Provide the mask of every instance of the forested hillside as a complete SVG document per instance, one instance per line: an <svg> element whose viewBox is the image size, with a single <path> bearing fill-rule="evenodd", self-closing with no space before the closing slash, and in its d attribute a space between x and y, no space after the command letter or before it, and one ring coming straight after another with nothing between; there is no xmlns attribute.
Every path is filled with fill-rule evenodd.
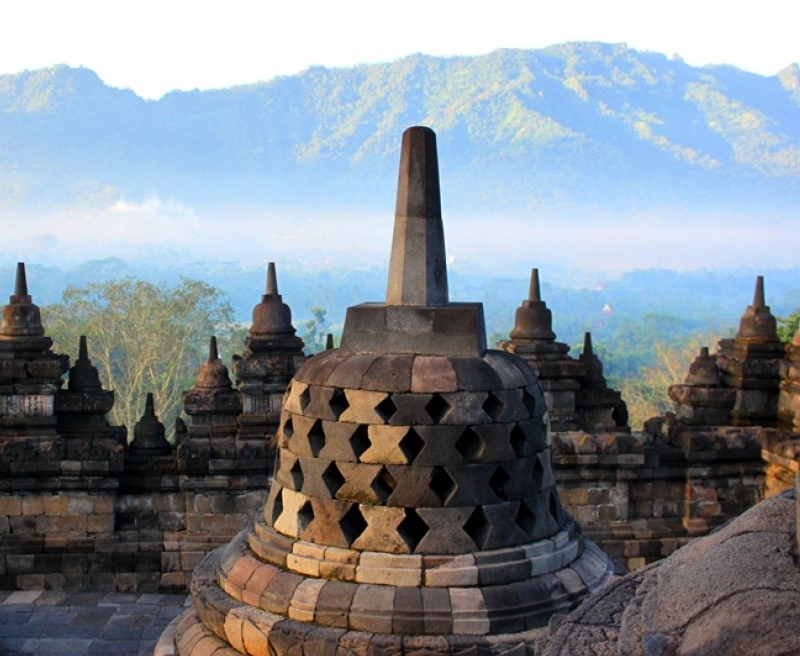
<svg viewBox="0 0 800 656"><path fill-rule="evenodd" d="M444 190L450 206L535 211L552 208L579 212L600 205L608 209L661 209L668 206L767 207L777 212L792 205L800 192L800 70L794 63L773 77L764 77L729 67L696 68L666 56L600 43L571 43L540 50L501 50L485 56L444 58L414 55L396 62L343 69L312 68L298 75L230 89L171 93L156 101L145 101L130 91L108 87L90 70L64 67L0 76L0 202L6 207L102 203L118 197L156 193L206 205L265 204L288 206L391 207L399 134L410 124L427 124L438 132Z"/></svg>

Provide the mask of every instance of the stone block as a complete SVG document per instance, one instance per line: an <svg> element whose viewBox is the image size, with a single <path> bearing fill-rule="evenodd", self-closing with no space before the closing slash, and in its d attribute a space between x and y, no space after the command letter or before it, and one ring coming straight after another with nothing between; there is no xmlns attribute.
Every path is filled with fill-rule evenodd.
<svg viewBox="0 0 800 656"><path fill-rule="evenodd" d="M411 391L415 393L436 393L457 391L458 383L455 371L449 358L437 356L418 356L414 358L412 372Z"/></svg>
<svg viewBox="0 0 800 656"><path fill-rule="evenodd" d="M490 630L490 622L482 593L479 588L471 587L458 587L449 589L453 621L453 634L460 635L487 635Z"/></svg>
<svg viewBox="0 0 800 656"><path fill-rule="evenodd" d="M450 409L441 421L442 424L463 426L492 423L492 418L482 409L488 397L488 393L480 391L462 391L460 392L443 394L441 395L450 406Z"/></svg>
<svg viewBox="0 0 800 656"><path fill-rule="evenodd" d="M306 579L301 582L295 590L288 609L288 617L294 620L304 622L313 622L318 597L322 587L326 581L316 578L314 579Z"/></svg>
<svg viewBox="0 0 800 656"><path fill-rule="evenodd" d="M261 607L269 612L282 615L286 615L289 603L293 596L296 589L305 578L287 571L278 571L271 580L261 596Z"/></svg>
<svg viewBox="0 0 800 656"><path fill-rule="evenodd" d="M324 626L347 628L349 610L357 588L355 584L332 580L326 580L319 593L316 604L315 622Z"/></svg>
<svg viewBox="0 0 800 656"><path fill-rule="evenodd" d="M26 516L35 516L44 514L44 508L43 497L36 495L26 495L21 497L22 514ZM0 512L2 514L12 515L14 513L8 512Z"/></svg>
<svg viewBox="0 0 800 656"><path fill-rule="evenodd" d="M423 606L421 589L417 587L398 587L395 592L394 609L392 616L392 630L394 634L409 635L416 635L424 633L425 629Z"/></svg>
<svg viewBox="0 0 800 656"><path fill-rule="evenodd" d="M438 555L423 555L424 583L425 587L436 587L477 586L479 576L474 554L464 553L452 556Z"/></svg>
<svg viewBox="0 0 800 656"><path fill-rule="evenodd" d="M339 364L328 376L326 384L334 387L345 388L349 391L354 390L360 390L362 387L362 381L365 375L370 368L380 356L373 353L358 354L348 357ZM347 313L349 318L351 310L349 308ZM351 397L348 393L348 401Z"/></svg>
<svg viewBox="0 0 800 656"><path fill-rule="evenodd" d="M11 516L18 516L23 514L23 504L21 499L13 497L0 497L0 515Z"/></svg>
<svg viewBox="0 0 800 656"><path fill-rule="evenodd" d="M411 388L412 369L415 359L413 355L384 354L377 358L365 373L360 384L360 389L391 392L408 392Z"/></svg>
<svg viewBox="0 0 800 656"><path fill-rule="evenodd" d="M397 464L401 465L408 464L408 457L402 448L401 443L410 431L409 427L403 426L369 425L368 434L371 444L369 448L361 454L360 461L364 463L389 464Z"/></svg>
<svg viewBox="0 0 800 656"><path fill-rule="evenodd" d="M46 515L52 517L62 517L68 514L69 498L67 495L49 495L43 497L44 510Z"/></svg>
<svg viewBox="0 0 800 656"><path fill-rule="evenodd" d="M390 586L372 585L358 585L353 597L349 619L350 629L380 633L392 633L392 613L394 606L395 588Z"/></svg>
<svg viewBox="0 0 800 656"><path fill-rule="evenodd" d="M448 554L459 554L474 550L475 544L462 528L474 510L474 507L466 507L420 508L416 510L429 529L420 542L417 549L419 553Z"/></svg>
<svg viewBox="0 0 800 656"><path fill-rule="evenodd" d="M360 505L361 512L367 524L363 531L352 544L353 548L364 551L375 551L379 550L394 553L408 553L411 549L398 532L397 527L405 517L404 508Z"/></svg>
<svg viewBox="0 0 800 656"><path fill-rule="evenodd" d="M390 396L383 392L368 391L355 389L346 389L345 393L348 404L348 408L340 415L339 420L359 424L384 424L384 417L375 409Z"/></svg>

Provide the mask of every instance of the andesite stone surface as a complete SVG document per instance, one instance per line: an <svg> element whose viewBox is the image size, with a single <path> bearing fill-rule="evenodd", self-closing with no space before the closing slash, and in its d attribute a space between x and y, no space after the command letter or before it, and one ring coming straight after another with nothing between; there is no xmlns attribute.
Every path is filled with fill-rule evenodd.
<svg viewBox="0 0 800 656"><path fill-rule="evenodd" d="M532 654L534 642L552 613L572 609L587 593L601 589L615 573L616 565L591 542L561 507L551 465L550 436L543 393L533 371L515 355L486 349L481 304L449 304L433 131L413 127L404 134L391 272L386 302L349 308L340 347L311 358L295 373L282 405L274 480L267 503L251 527L226 546L211 553L195 570L191 589L195 604L158 643L157 654L241 654L281 656L295 653L356 655L381 654Z"/></svg>
<svg viewBox="0 0 800 656"><path fill-rule="evenodd" d="M553 626L553 635L539 645L544 656L571 656L575 654L642 655L702 654L708 656L741 656L800 653L800 568L796 559L800 542L800 480L798 476L794 487L757 505L710 535L695 540L666 559L631 573L585 601L579 608Z"/></svg>

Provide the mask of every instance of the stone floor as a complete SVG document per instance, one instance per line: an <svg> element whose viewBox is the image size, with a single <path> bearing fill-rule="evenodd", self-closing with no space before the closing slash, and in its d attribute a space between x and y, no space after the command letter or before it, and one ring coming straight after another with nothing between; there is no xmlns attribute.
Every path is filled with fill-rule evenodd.
<svg viewBox="0 0 800 656"><path fill-rule="evenodd" d="M190 603L185 595L72 592L30 591L0 591L0 656L19 656L33 654L40 656L94 655L121 656L151 656L156 642L164 627Z"/></svg>

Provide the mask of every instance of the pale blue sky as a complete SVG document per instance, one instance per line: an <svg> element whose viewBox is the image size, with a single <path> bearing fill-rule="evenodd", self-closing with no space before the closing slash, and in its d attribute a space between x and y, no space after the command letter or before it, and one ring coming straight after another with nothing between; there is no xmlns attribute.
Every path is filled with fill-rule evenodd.
<svg viewBox="0 0 800 656"><path fill-rule="evenodd" d="M800 58L800 0L605 0L495 0L491 3L449 0L404 0L398 3L373 0L108 0L15 0L2 3L3 22L0 26L0 74L61 64L91 67L110 85L131 88L144 97L157 98L169 90L222 87L296 73L314 65L334 67L393 60L415 52L439 55L480 54L504 47L538 48L565 41L590 40L625 43L634 48L681 55L689 64L726 63L769 76Z"/></svg>

